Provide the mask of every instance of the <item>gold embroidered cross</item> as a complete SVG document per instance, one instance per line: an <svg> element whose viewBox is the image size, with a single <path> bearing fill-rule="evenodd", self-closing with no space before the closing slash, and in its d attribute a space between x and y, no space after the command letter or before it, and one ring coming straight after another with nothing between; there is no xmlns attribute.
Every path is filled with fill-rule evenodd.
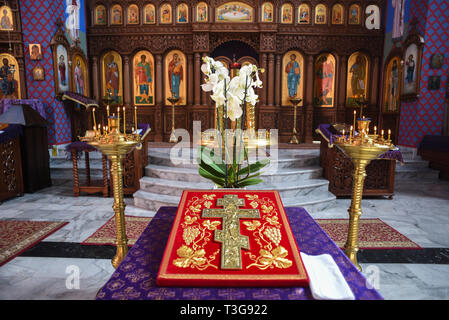
<svg viewBox="0 0 449 320"><path fill-rule="evenodd" d="M202 218L223 218L222 228L221 230L217 229L214 234L214 240L218 242L222 243L221 258L221 269L242 269L241 248L249 250L249 237L240 234L240 219L245 218L260 219L260 213L258 209L239 209L239 207L244 206L244 199L237 198L237 195L224 195L224 197L217 199L217 206L223 206L223 209L204 209L202 213Z"/></svg>

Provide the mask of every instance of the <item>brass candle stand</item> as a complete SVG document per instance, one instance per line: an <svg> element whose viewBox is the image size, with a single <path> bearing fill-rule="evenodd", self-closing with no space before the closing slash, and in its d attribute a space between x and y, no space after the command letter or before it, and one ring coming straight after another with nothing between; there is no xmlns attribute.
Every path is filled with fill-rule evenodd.
<svg viewBox="0 0 449 320"><path fill-rule="evenodd" d="M172 105L172 128L170 137L169 142L172 143L176 143L178 142L178 138L175 133L175 107L176 103L181 99L178 97L176 97L172 96L167 99Z"/></svg>
<svg viewBox="0 0 449 320"><path fill-rule="evenodd" d="M299 144L299 142L297 136L296 124L297 122L297 108L298 104L303 100L299 98L291 98L290 101L293 104L294 108L294 118L293 127L292 136L289 142L291 144Z"/></svg>
<svg viewBox="0 0 449 320"><path fill-rule="evenodd" d="M128 240L126 235L125 218L125 206L123 194L123 169L122 162L123 158L135 148L142 148L142 143L150 131L149 128L142 137L137 133L137 129L132 134L120 133L118 119L114 117L110 119L110 127L102 132L100 131L88 131L85 137L80 137L80 140L85 142L94 147L107 156L111 161L111 170L113 181L113 192L114 200L113 209L115 214L116 232L116 254L112 260L112 264L116 269L128 252Z"/></svg>
<svg viewBox="0 0 449 320"><path fill-rule="evenodd" d="M373 135L368 134L370 119L364 118L357 121L359 134L356 136L351 133L349 137L343 136L338 138L335 143L352 161L354 165L352 195L350 208L348 209L350 221L347 240L344 249L347 256L360 271L362 270L357 261L359 223L362 212L361 205L363 193L364 182L366 175L366 166L380 155L390 150L395 150L396 148L389 140L385 140L383 136Z"/></svg>

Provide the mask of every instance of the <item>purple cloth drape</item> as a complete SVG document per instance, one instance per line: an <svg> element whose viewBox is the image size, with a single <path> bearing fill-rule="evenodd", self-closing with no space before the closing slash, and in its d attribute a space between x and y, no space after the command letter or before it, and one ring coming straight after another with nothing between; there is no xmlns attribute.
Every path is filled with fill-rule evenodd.
<svg viewBox="0 0 449 320"><path fill-rule="evenodd" d="M23 132L22 125L16 124L10 124L9 126L2 130L0 130L4 132L2 133L0 133L0 143L3 143L11 140L23 134Z"/></svg>
<svg viewBox="0 0 449 320"><path fill-rule="evenodd" d="M44 105L42 101L37 99L4 99L0 101L0 114L1 114L7 111L11 106L16 105L20 105L24 104L28 105L42 116L42 118L47 119L47 115L46 114Z"/></svg>
<svg viewBox="0 0 449 320"><path fill-rule="evenodd" d="M326 140L327 138L329 145L331 145L332 146L337 138L338 137L342 135L337 135L332 133L330 127L331 129L331 124L320 124L317 129ZM391 150L381 154L377 159L395 160L402 163L404 162L402 154L399 150Z"/></svg>
<svg viewBox="0 0 449 320"><path fill-rule="evenodd" d="M176 214L177 207L161 207L119 266L96 296L96 300L121 300L125 299L136 300L174 299L183 300L199 299L204 300L220 300L224 299L241 300L306 300L313 299L309 287L281 287L259 288L253 287L243 288L239 287L229 288L202 287L196 288L184 287L157 287L156 279L161 261ZM377 291L367 287L366 279L350 261L346 256L304 209L299 208L286 208L287 216L300 251L310 255L329 254L333 257L354 294L357 299L364 299L368 300L383 299Z"/></svg>

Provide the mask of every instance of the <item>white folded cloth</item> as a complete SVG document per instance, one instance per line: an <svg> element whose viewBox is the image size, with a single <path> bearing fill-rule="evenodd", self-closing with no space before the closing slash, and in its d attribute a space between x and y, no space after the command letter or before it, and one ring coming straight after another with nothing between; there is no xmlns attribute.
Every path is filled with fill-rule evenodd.
<svg viewBox="0 0 449 320"><path fill-rule="evenodd" d="M316 256L306 254L301 252L300 254L309 277L311 291L314 298L320 300L354 300L355 297L335 261L329 254L316 255Z"/></svg>

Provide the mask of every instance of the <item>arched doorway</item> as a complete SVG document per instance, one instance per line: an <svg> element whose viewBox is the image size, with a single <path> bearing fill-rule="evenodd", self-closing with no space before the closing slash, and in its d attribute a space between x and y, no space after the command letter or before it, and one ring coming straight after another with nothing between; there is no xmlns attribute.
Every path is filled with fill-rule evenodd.
<svg viewBox="0 0 449 320"><path fill-rule="evenodd" d="M211 56L212 58L225 57L231 61L235 58L238 62L242 63L242 61L250 60L252 64L253 62L258 64L259 60L259 53L252 47L246 43L241 41L236 40L232 40L223 43L218 46L212 51Z"/></svg>

